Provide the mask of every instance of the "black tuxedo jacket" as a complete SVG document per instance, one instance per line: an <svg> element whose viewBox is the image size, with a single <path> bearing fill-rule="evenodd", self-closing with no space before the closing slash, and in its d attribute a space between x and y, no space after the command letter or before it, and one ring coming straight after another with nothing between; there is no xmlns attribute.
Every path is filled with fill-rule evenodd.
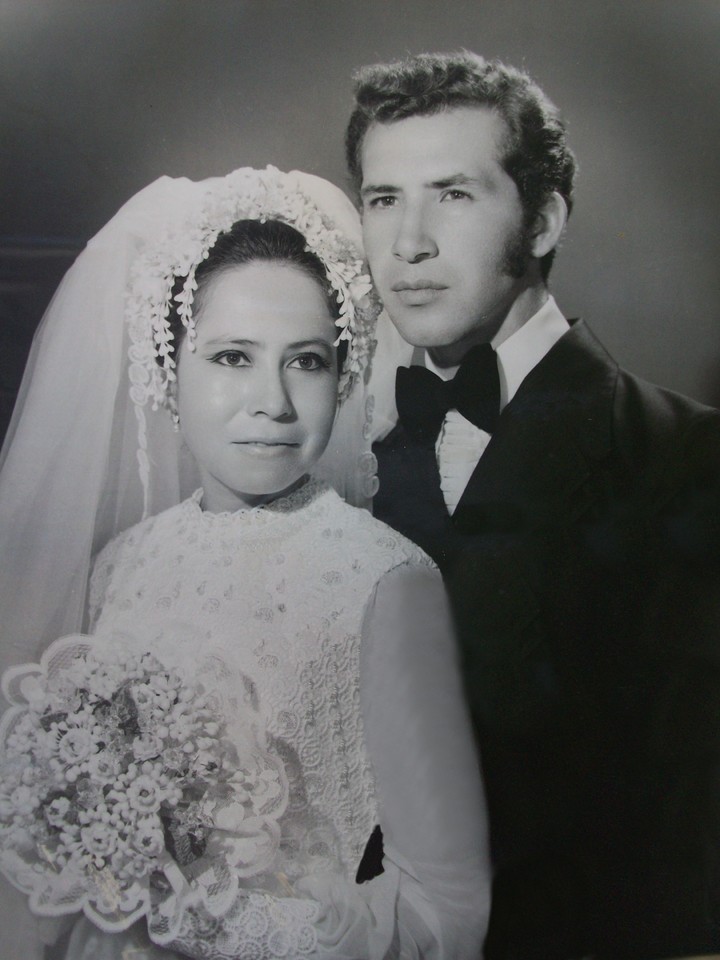
<svg viewBox="0 0 720 960"><path fill-rule="evenodd" d="M528 376L506 410L451 519L443 502L433 444L418 446L399 426L377 448L380 483L374 513L422 546L441 567L453 602L469 700L481 754L489 808L495 879L486 960L665 957L720 951L720 413L643 382L620 370L582 322L577 322Z"/></svg>

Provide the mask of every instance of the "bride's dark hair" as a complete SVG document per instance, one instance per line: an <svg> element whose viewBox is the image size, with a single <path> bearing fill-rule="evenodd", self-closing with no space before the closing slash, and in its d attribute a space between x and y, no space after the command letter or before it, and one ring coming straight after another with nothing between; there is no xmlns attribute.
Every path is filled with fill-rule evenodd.
<svg viewBox="0 0 720 960"><path fill-rule="evenodd" d="M307 248L305 239L301 233L291 226L281 221L273 220L262 221L246 219L236 221L229 230L220 234L205 260L198 266L195 274L197 285L194 301L194 313L198 316L202 309L203 296L210 280L225 270L256 262L268 262L288 265L298 268L318 284L325 298L330 315L333 320L339 318L339 310L334 290L327 278L324 266L319 258ZM177 311L174 296L182 290L186 278L180 277L175 282L168 320L173 337L171 355L175 354L187 332ZM347 351L347 341L343 340L338 347L338 364L341 368Z"/></svg>

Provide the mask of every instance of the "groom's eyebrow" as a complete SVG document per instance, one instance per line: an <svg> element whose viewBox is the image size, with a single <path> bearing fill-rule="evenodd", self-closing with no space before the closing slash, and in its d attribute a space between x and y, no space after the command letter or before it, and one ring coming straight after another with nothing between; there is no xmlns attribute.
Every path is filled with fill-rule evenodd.
<svg viewBox="0 0 720 960"><path fill-rule="evenodd" d="M426 185L436 189L445 189L460 186L479 186L480 182L478 178L469 176L461 173L457 173L431 182Z"/></svg>
<svg viewBox="0 0 720 960"><path fill-rule="evenodd" d="M468 186L481 187L482 183L480 178L470 176L463 173L456 173L445 177L425 183L423 186L430 189L446 189L454 187ZM363 198L370 195L385 194L395 194L401 192L401 188L396 185L390 184L368 184L361 189L360 193Z"/></svg>
<svg viewBox="0 0 720 960"><path fill-rule="evenodd" d="M362 198L372 194L384 193L399 193L400 187L388 184L376 184L378 185L369 184L369 185L362 187L360 193Z"/></svg>

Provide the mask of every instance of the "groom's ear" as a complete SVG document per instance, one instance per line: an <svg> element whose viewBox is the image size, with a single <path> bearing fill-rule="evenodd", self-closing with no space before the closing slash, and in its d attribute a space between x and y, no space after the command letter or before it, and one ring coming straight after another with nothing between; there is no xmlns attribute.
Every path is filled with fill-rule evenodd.
<svg viewBox="0 0 720 960"><path fill-rule="evenodd" d="M531 232L531 251L534 257L540 259L556 247L563 233L568 217L567 203L557 191L553 191L538 213Z"/></svg>

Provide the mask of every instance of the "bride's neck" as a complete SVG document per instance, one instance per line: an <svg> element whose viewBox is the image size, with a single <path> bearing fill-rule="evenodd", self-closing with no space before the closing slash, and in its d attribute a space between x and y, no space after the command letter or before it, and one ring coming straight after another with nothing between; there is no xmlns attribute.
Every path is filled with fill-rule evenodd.
<svg viewBox="0 0 720 960"><path fill-rule="evenodd" d="M202 478L203 495L200 504L202 511L210 513L234 513L261 507L288 496L307 482L308 476L304 475L289 487L277 492L260 494L249 494L229 488L215 478L204 474Z"/></svg>

